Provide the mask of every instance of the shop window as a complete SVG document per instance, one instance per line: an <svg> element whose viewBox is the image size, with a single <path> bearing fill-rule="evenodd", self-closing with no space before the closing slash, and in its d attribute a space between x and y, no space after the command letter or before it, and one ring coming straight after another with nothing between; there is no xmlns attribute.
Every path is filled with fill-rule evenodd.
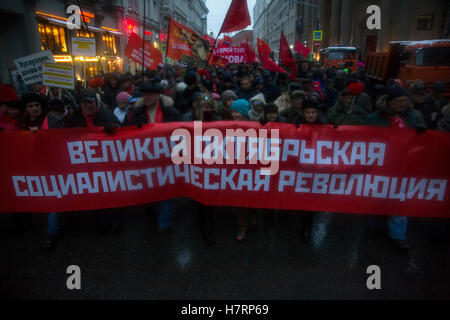
<svg viewBox="0 0 450 320"><path fill-rule="evenodd" d="M85 30L77 30L76 35L77 37L84 38L95 38L95 34L93 32L89 32Z"/></svg>
<svg viewBox="0 0 450 320"><path fill-rule="evenodd" d="M417 30L420 31L432 30L433 26L433 15L420 15L418 18L418 23Z"/></svg>
<svg viewBox="0 0 450 320"><path fill-rule="evenodd" d="M116 38L115 40L116 37L110 34L104 33L102 36L102 38L104 46L104 55L108 55L110 56L117 55Z"/></svg>
<svg viewBox="0 0 450 320"><path fill-rule="evenodd" d="M55 54L62 54L68 52L67 48L65 32L63 27L58 26L45 23L38 23L38 28L40 36L41 42L41 48L44 52L44 50L51 50Z"/></svg>

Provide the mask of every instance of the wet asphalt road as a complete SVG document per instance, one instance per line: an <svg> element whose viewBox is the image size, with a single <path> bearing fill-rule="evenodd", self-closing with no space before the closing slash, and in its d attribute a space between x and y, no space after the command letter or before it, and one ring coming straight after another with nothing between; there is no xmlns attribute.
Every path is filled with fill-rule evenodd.
<svg viewBox="0 0 450 320"><path fill-rule="evenodd" d="M284 212L259 212L257 226L249 232L244 243L236 244L236 220L229 208L219 208L215 213L216 246L209 247L203 242L197 221L197 215L188 199L177 199L173 228L170 234L162 235L157 232L155 215L140 208L124 211L124 225L122 233L117 236L98 234L96 215L88 213L66 213L64 219L65 235L53 253L46 253L44 249L46 221L45 214L28 214L18 220L24 227L17 232L17 215L0 214L1 265L0 296L14 299L253 299L450 299L450 240L433 240L435 219L409 219L408 235L412 248L409 254L402 254L389 244L386 233L369 239L364 235L366 216L349 214L319 213L315 215L311 244L302 245L297 216ZM368 290L366 286L366 268L373 263L381 268L381 290ZM81 290L68 290L66 286L66 267L77 264L81 269Z"/></svg>

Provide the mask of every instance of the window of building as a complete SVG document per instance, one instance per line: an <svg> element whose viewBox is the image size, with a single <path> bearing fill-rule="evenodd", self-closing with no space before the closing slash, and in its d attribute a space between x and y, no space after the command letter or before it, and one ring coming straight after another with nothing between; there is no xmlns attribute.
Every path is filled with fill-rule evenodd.
<svg viewBox="0 0 450 320"><path fill-rule="evenodd" d="M68 52L67 47L65 33L64 28L58 26L45 23L38 23L38 28L40 35L41 41L41 45L42 50L51 50L55 54L62 54Z"/></svg>
<svg viewBox="0 0 450 320"><path fill-rule="evenodd" d="M433 15L421 15L418 17L418 21L417 30L420 31L432 30L433 28Z"/></svg>
<svg viewBox="0 0 450 320"><path fill-rule="evenodd" d="M103 43L104 47L104 54L107 55L115 55L117 54L116 41L115 36L114 36L110 34L104 33L102 36Z"/></svg>
<svg viewBox="0 0 450 320"><path fill-rule="evenodd" d="M85 30L78 30L76 31L76 35L77 37L86 38L95 38L95 34L93 32L89 32Z"/></svg>

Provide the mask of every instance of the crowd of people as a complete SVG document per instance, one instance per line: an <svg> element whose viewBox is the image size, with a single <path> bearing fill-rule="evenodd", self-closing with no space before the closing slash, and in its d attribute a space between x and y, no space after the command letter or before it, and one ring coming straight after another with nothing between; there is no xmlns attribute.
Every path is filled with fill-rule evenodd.
<svg viewBox="0 0 450 320"><path fill-rule="evenodd" d="M390 79L385 84L372 82L366 75L362 66L357 73L349 73L341 67L326 69L316 63L304 61L298 66L298 78L294 82L284 73L276 73L265 70L258 64L231 64L223 68L210 67L198 70L194 67L162 65L156 70L140 72L134 75L114 73L98 76L88 82L88 88L84 89L79 83L74 90L59 90L38 85L27 88L18 94L8 85L0 85L0 130L43 130L51 128L100 127L108 134L113 134L117 128L125 126L138 126L158 122L189 121L259 121L262 125L271 122L284 122L299 126L306 124L332 124L336 128L341 125L368 125L416 129L419 135L429 129L433 130L450 131L450 105L443 95L447 88L443 82L437 82L428 88L421 79L405 84L397 79ZM213 208L195 202L192 208L198 212L202 235L207 245L215 244L213 213ZM394 245L406 251L410 246L406 240L407 218L402 216L388 216L389 235ZM245 239L249 227L256 223L255 210L243 208L233 208L236 217L237 231L236 240L240 242ZM162 233L169 232L172 222L173 200L155 203L158 220L158 230ZM123 223L119 208L99 214L103 232L119 233ZM58 213L48 213L47 248L52 250L61 236ZM310 212L299 212L302 221L301 236L305 244L309 241L314 214ZM378 229L378 219L374 218L368 222L367 235L374 235Z"/></svg>

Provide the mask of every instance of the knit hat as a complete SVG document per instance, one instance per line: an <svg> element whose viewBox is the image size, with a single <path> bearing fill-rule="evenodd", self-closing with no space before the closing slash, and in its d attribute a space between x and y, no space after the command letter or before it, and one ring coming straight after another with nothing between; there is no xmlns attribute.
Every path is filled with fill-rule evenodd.
<svg viewBox="0 0 450 320"><path fill-rule="evenodd" d="M266 104L266 102L263 94L262 93L258 93L258 94L252 97L249 101L252 106L253 106L259 103Z"/></svg>
<svg viewBox="0 0 450 320"><path fill-rule="evenodd" d="M222 93L222 100L225 101L231 98L237 99L237 96L234 91L230 90L227 90Z"/></svg>
<svg viewBox="0 0 450 320"><path fill-rule="evenodd" d="M176 92L178 93L182 93L187 87L187 85L183 82L179 82L175 87Z"/></svg>
<svg viewBox="0 0 450 320"><path fill-rule="evenodd" d="M81 102L86 101L92 102L97 100L97 98L95 90L91 88L87 88L83 93L82 95Z"/></svg>
<svg viewBox="0 0 450 320"><path fill-rule="evenodd" d="M223 82L232 82L232 75L228 72L226 72L224 73L222 78Z"/></svg>
<svg viewBox="0 0 450 320"><path fill-rule="evenodd" d="M387 102L388 102L399 97L406 96L408 96L408 93L404 88L397 85L396 85L389 87L387 94Z"/></svg>
<svg viewBox="0 0 450 320"><path fill-rule="evenodd" d="M312 88L311 86L312 90L317 91L321 91L321 86L320 82L316 81L314 83L313 81Z"/></svg>
<svg viewBox="0 0 450 320"><path fill-rule="evenodd" d="M128 92L124 91L121 92L117 95L116 100L118 103L121 102L129 103L128 102L130 101L131 97L131 96Z"/></svg>
<svg viewBox="0 0 450 320"><path fill-rule="evenodd" d="M362 82L354 82L349 84L348 89L353 96L357 96L363 93L364 86Z"/></svg>
<svg viewBox="0 0 450 320"><path fill-rule="evenodd" d="M306 110L307 109L309 109L313 108L318 110L319 109L319 105L316 101L309 99L308 99L303 103L302 108L302 112Z"/></svg>
<svg viewBox="0 0 450 320"><path fill-rule="evenodd" d="M305 97L306 99L306 93L302 90L296 90L294 91L293 91L291 95L291 99L293 100L300 97L304 99Z"/></svg>
<svg viewBox="0 0 450 320"><path fill-rule="evenodd" d="M23 95L21 101L24 106L25 106L29 103L34 102L38 102L42 105L43 104L43 100L42 96L38 93L34 92L30 92Z"/></svg>
<svg viewBox="0 0 450 320"><path fill-rule="evenodd" d="M248 118L249 108L249 104L247 100L243 99L238 99L232 103L231 108L232 111L235 111L240 113L247 118Z"/></svg>
<svg viewBox="0 0 450 320"><path fill-rule="evenodd" d="M8 85L2 84L0 84L0 103L2 103L12 101L17 101L18 99L16 93L12 87Z"/></svg>

